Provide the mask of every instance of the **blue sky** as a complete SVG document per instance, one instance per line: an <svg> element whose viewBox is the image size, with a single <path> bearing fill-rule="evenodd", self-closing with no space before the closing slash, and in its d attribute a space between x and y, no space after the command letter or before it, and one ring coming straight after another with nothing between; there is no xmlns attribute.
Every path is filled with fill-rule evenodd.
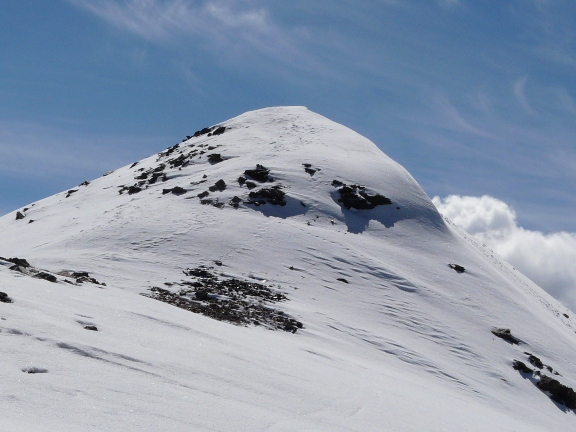
<svg viewBox="0 0 576 432"><path fill-rule="evenodd" d="M513 206L520 226L541 232L576 231L576 4L573 0L374 0L370 1L146 0L13 0L0 3L0 215L161 150L203 126L214 124L249 110L276 105L303 105L355 130L377 143L384 152L407 168L430 196L489 194Z"/></svg>

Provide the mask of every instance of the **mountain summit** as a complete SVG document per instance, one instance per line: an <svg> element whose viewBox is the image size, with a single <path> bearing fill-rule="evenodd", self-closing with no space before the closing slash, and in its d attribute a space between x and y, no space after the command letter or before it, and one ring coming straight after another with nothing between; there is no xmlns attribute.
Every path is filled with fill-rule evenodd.
<svg viewBox="0 0 576 432"><path fill-rule="evenodd" d="M569 430L576 420L575 322L570 312L520 273L443 218L411 175L364 137L303 107L277 107L253 111L195 132L161 152L0 218L0 324L3 403L2 430L131 430L404 431Z"/></svg>

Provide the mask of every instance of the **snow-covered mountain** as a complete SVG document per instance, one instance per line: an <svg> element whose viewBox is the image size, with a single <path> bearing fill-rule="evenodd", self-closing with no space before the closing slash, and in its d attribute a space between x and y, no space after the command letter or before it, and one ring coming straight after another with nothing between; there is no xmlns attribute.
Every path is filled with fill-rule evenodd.
<svg viewBox="0 0 576 432"><path fill-rule="evenodd" d="M569 311L517 271L442 218L412 176L364 137L302 107L276 107L250 112L198 132L162 152L0 218L0 279L1 401L0 431L194 431L533 431L572 430L576 422L573 407L576 384L576 321Z"/></svg>

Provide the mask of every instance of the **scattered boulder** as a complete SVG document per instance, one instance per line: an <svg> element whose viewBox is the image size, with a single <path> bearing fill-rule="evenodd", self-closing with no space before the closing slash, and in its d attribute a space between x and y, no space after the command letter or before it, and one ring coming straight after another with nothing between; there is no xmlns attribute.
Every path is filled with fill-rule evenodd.
<svg viewBox="0 0 576 432"><path fill-rule="evenodd" d="M78 186L87 186L91 183L89 181L85 181L83 182Z"/></svg>
<svg viewBox="0 0 576 432"><path fill-rule="evenodd" d="M22 369L22 373L23 372L30 374L44 373L48 373L48 370L44 368L34 367L26 367Z"/></svg>
<svg viewBox="0 0 576 432"><path fill-rule="evenodd" d="M174 194L175 195L181 195L186 193L188 191L187 190L179 186L175 186L177 187L167 189L163 189L162 192L163 195L170 193Z"/></svg>
<svg viewBox="0 0 576 432"><path fill-rule="evenodd" d="M98 328L94 325L87 325L83 327L85 328L84 329L92 331L98 331Z"/></svg>
<svg viewBox="0 0 576 432"><path fill-rule="evenodd" d="M212 133L212 135L219 135L223 134L226 130L226 127L224 126L218 126Z"/></svg>
<svg viewBox="0 0 576 432"><path fill-rule="evenodd" d="M230 205L235 208L238 208L240 204L242 201L242 199L237 196L234 196L230 201Z"/></svg>
<svg viewBox="0 0 576 432"><path fill-rule="evenodd" d="M238 179L238 182L241 187L246 181L246 178L242 176L241 175Z"/></svg>
<svg viewBox="0 0 576 432"><path fill-rule="evenodd" d="M257 184L251 181L246 181L245 183L246 187L250 190L256 188L257 186Z"/></svg>
<svg viewBox="0 0 576 432"><path fill-rule="evenodd" d="M542 374L539 382L536 384L539 389L549 394L550 398L557 402L562 404L571 409L576 409L576 393L573 389L562 384L557 380Z"/></svg>
<svg viewBox="0 0 576 432"><path fill-rule="evenodd" d="M46 272L41 271L33 275L34 278L43 279L56 284L57 280L56 276Z"/></svg>
<svg viewBox="0 0 576 432"><path fill-rule="evenodd" d="M532 374L534 371L530 368L524 363L523 362L518 360L514 360L513 363L513 368L525 374Z"/></svg>
<svg viewBox="0 0 576 432"><path fill-rule="evenodd" d="M220 163L220 162L224 161L224 160L221 155L222 154L216 153L212 153L214 154L210 154L207 156L209 163L214 164Z"/></svg>
<svg viewBox="0 0 576 432"><path fill-rule="evenodd" d="M227 185L226 184L224 180L220 179L214 185L209 187L209 191L213 192L217 191L221 191L225 190Z"/></svg>
<svg viewBox="0 0 576 432"><path fill-rule="evenodd" d="M465 268L463 266L453 263L451 263L447 265L458 273L463 273L465 272Z"/></svg>
<svg viewBox="0 0 576 432"><path fill-rule="evenodd" d="M352 208L359 210L369 210L381 205L388 205L392 203L390 199L380 194L371 195L365 191L365 187L357 185L347 185L335 179L331 184L336 187L340 186L338 190L340 197L337 201L348 210Z"/></svg>
<svg viewBox="0 0 576 432"><path fill-rule="evenodd" d="M262 205L268 203L274 205L285 206L286 204L285 193L282 191L280 186L277 185L270 188L263 188L257 191L253 191L249 193L250 200L245 203L248 204L253 204L257 206Z"/></svg>
<svg viewBox="0 0 576 432"><path fill-rule="evenodd" d="M7 293L3 292L0 291L0 302L5 303L12 303L13 301L8 295Z"/></svg>
<svg viewBox="0 0 576 432"><path fill-rule="evenodd" d="M309 163L303 163L304 168L305 172L312 176L318 171L320 171L320 169L318 168L312 168L312 165Z"/></svg>
<svg viewBox="0 0 576 432"><path fill-rule="evenodd" d="M20 220L25 218L25 215L19 211L17 211L16 216L16 220Z"/></svg>
<svg viewBox="0 0 576 432"><path fill-rule="evenodd" d="M525 352L525 353L528 357L529 362L534 366L540 369L541 369L545 366L544 365L541 360L537 357L528 352Z"/></svg>
<svg viewBox="0 0 576 432"><path fill-rule="evenodd" d="M269 176L270 170L267 168L259 164L258 163L255 169L244 170L245 175L250 177L255 180L260 182L264 182L273 181L273 179Z"/></svg>
<svg viewBox="0 0 576 432"><path fill-rule="evenodd" d="M339 278L336 280L347 284L350 283L344 278Z"/></svg>
<svg viewBox="0 0 576 432"><path fill-rule="evenodd" d="M521 341L515 337L511 334L511 330L506 328L495 328L491 330L492 334L512 344L519 344Z"/></svg>
<svg viewBox="0 0 576 432"><path fill-rule="evenodd" d="M74 193L78 191L79 190L72 189L70 190L68 190L66 195L65 198L71 197L70 196Z"/></svg>
<svg viewBox="0 0 576 432"><path fill-rule="evenodd" d="M0 257L0 259L4 260L5 261L10 262L18 266L24 267L26 268L31 267L31 266L26 259L18 258L6 258Z"/></svg>
<svg viewBox="0 0 576 432"><path fill-rule="evenodd" d="M197 195L198 198L202 199L209 195L209 192L207 191L205 191Z"/></svg>

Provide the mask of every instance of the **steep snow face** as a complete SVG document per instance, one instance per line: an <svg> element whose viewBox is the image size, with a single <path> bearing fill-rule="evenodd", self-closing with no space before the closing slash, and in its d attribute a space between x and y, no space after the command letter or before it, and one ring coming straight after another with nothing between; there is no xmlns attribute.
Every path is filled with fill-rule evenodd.
<svg viewBox="0 0 576 432"><path fill-rule="evenodd" d="M541 371L574 389L576 382L574 321L567 310L507 264L443 219L411 175L362 136L302 107L276 107L250 112L201 131L160 153L75 188L33 204L0 219L0 256L26 258L31 267L0 260L0 288L13 302L0 304L4 393L2 421L7 430L283 430L548 430L574 423L574 413L538 390L539 374L514 371L514 359L531 366L529 352L551 368ZM521 344L510 344L490 332L495 327L510 328Z"/></svg>

